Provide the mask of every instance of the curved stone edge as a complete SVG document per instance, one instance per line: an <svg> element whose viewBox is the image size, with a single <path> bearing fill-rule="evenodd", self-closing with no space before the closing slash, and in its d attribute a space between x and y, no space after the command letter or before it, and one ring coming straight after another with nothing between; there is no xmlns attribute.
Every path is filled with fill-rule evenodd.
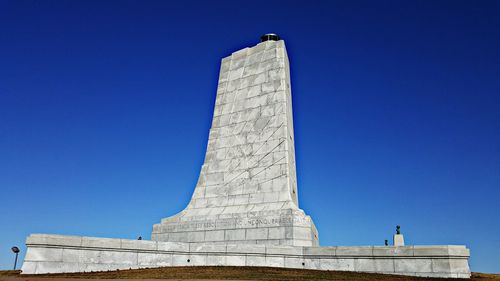
<svg viewBox="0 0 500 281"><path fill-rule="evenodd" d="M470 271L468 263L469 251L465 246L455 245L431 246L405 246L401 247L383 246L352 246L306 247L235 244L219 244L187 243L89 237L40 234L32 234L26 239L27 251L22 270L24 274L32 274L95 271L173 266L256 266L366 272L417 276L463 278L470 278Z"/></svg>

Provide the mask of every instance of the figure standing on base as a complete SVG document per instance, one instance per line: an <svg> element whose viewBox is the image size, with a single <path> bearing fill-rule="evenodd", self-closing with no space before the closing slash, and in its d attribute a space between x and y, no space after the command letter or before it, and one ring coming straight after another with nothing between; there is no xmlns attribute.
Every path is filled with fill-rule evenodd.
<svg viewBox="0 0 500 281"><path fill-rule="evenodd" d="M404 238L400 231L400 227L398 224L396 227L396 233L393 238L393 242L394 246L404 246Z"/></svg>

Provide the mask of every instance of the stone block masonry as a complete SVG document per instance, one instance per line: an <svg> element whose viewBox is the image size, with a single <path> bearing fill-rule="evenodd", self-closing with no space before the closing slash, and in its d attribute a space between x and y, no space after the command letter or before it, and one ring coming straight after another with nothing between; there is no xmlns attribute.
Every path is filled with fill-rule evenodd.
<svg viewBox="0 0 500 281"><path fill-rule="evenodd" d="M283 41L265 41L253 47L237 51L222 60L214 111L205 158L194 193L189 204L181 213L164 219L153 227L152 240L161 241L199 243L220 243L227 240L240 244L256 244L306 246L319 246L318 234L312 219L298 207L298 201L294 145L290 73L287 52Z"/></svg>
<svg viewBox="0 0 500 281"><path fill-rule="evenodd" d="M470 274L468 264L469 250L462 246L412 246L396 247L388 246L332 247L308 247L268 245L187 243L84 237L34 234L27 238L28 249L22 269L24 274L33 274L71 272L82 272L174 266L204 266L208 265L231 266L258 266L348 271L370 272L416 276L438 277L469 278Z"/></svg>

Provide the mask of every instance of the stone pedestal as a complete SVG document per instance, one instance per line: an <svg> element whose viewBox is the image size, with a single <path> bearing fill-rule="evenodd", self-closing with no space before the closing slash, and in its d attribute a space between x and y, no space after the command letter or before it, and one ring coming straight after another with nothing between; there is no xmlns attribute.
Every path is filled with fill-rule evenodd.
<svg viewBox="0 0 500 281"><path fill-rule="evenodd" d="M403 246L405 245L404 240L404 236L401 234L395 234L393 238L393 245L396 246Z"/></svg>

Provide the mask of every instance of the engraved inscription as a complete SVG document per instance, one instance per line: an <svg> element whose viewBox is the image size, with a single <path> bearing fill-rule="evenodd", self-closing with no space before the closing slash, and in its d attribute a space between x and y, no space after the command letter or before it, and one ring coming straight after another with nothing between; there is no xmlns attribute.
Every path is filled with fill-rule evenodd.
<svg viewBox="0 0 500 281"><path fill-rule="evenodd" d="M172 223L161 226L161 232L175 232L198 231L222 229L254 228L265 227L276 227L300 225L307 224L308 222L305 218L297 216L271 216L269 217L247 218L234 218L228 219L208 220L201 222L192 222Z"/></svg>

